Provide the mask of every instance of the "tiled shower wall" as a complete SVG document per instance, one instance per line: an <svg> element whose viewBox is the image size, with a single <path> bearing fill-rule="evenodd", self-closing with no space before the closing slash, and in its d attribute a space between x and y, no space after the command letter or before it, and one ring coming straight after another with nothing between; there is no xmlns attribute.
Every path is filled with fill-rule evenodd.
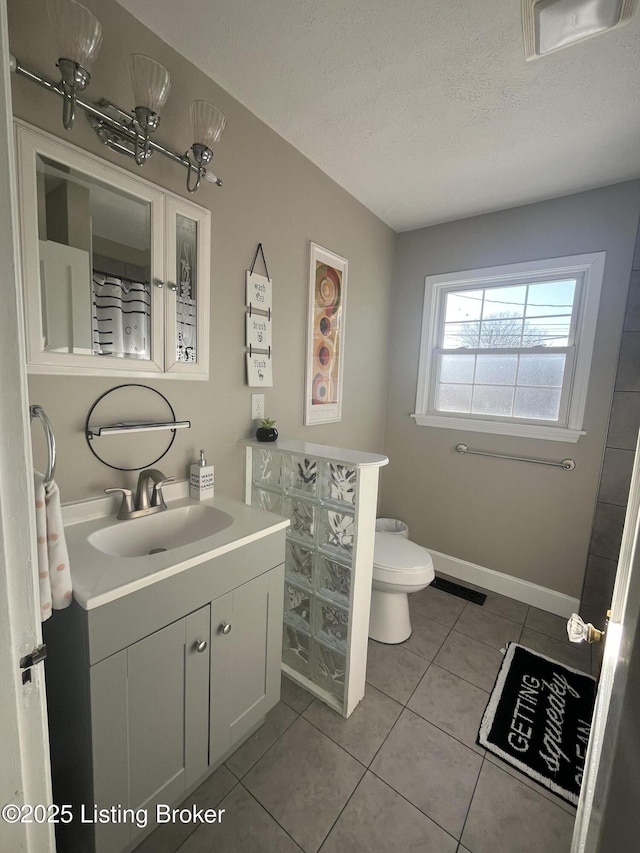
<svg viewBox="0 0 640 853"><path fill-rule="evenodd" d="M637 239L612 404L587 567L582 594L580 612L582 617L599 628L603 627L611 600L621 541L632 470L640 425L640 229ZM594 654L594 664L598 669L600 655Z"/></svg>

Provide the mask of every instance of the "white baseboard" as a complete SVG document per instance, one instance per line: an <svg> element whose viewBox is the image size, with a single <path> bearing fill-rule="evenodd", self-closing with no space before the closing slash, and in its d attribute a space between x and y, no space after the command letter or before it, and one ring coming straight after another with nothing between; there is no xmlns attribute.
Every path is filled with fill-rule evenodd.
<svg viewBox="0 0 640 853"><path fill-rule="evenodd" d="M568 617L579 610L579 600L533 583L505 574L435 551L428 549L433 558L434 568L437 573L498 593L563 617Z"/></svg>

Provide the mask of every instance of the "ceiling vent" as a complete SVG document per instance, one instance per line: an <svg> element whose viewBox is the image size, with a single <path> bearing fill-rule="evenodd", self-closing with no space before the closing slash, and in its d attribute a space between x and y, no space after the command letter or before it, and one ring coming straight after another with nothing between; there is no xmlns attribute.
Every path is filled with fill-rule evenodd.
<svg viewBox="0 0 640 853"><path fill-rule="evenodd" d="M535 59L623 24L629 20L636 7L636 0L522 0L522 11L525 51L527 60Z"/></svg>

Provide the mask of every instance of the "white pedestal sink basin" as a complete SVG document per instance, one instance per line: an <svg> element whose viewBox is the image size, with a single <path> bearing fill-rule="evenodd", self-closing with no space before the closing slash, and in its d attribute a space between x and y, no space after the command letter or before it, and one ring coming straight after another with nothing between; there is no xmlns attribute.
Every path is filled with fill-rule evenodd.
<svg viewBox="0 0 640 853"><path fill-rule="evenodd" d="M126 521L121 521L95 531L89 535L88 540L91 546L107 555L123 557L139 557L172 550L181 546L200 541L229 527L233 522L233 517L225 512L213 506L204 504L190 504L169 509L147 516Z"/></svg>

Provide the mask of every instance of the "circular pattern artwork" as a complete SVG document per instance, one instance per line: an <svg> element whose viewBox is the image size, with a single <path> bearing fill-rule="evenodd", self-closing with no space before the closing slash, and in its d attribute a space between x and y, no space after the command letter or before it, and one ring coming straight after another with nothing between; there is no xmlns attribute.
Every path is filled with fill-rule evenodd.
<svg viewBox="0 0 640 853"><path fill-rule="evenodd" d="M313 335L314 333L313 362L314 376L312 384L312 405L331 404L337 402L337 385L339 365L338 356L342 287L341 272L324 263L317 263L316 270L314 316Z"/></svg>
<svg viewBox="0 0 640 853"><path fill-rule="evenodd" d="M333 401L334 393L334 384L329 376L318 373L314 377L312 385L312 400L314 404L321 404Z"/></svg>
<svg viewBox="0 0 640 853"><path fill-rule="evenodd" d="M327 317L333 316L338 310L340 306L341 296L341 288L340 273L333 268L325 264L318 264L316 274L316 305L325 311Z"/></svg>

